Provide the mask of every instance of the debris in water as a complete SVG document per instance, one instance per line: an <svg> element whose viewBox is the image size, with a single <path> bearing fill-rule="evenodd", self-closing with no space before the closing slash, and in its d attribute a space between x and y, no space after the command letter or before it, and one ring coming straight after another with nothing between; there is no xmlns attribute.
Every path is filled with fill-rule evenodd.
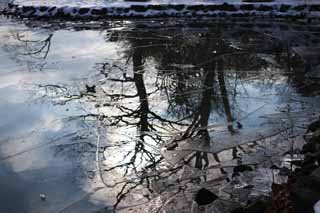
<svg viewBox="0 0 320 213"><path fill-rule="evenodd" d="M217 199L218 199L218 196L213 193L210 191L204 188L201 188L197 193L194 200L195 200L198 205L200 206L207 205L211 203Z"/></svg>
<svg viewBox="0 0 320 213"><path fill-rule="evenodd" d="M242 129L243 127L243 125L239 122L237 122L237 127L238 129Z"/></svg>
<svg viewBox="0 0 320 213"><path fill-rule="evenodd" d="M95 85L91 86L90 86L86 84L85 86L86 86L87 93L96 93L96 86Z"/></svg>
<svg viewBox="0 0 320 213"><path fill-rule="evenodd" d="M88 170L87 175L89 179L93 179L95 175L95 172L93 171L89 171Z"/></svg>
<svg viewBox="0 0 320 213"><path fill-rule="evenodd" d="M46 195L43 193L40 194L40 199L43 201L47 200L46 199Z"/></svg>

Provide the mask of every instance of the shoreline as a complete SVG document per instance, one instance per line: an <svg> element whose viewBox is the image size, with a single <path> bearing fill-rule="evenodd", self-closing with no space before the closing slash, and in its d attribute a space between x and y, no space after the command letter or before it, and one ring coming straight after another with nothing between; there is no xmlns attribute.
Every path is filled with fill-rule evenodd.
<svg viewBox="0 0 320 213"><path fill-rule="evenodd" d="M295 4L281 3L277 2L271 3L218 3L212 3L208 2L200 3L198 2L182 4L184 3L175 4L177 3L160 3L156 4L153 2L131 2L129 3L111 3L105 6L60 6L42 5L36 6L11 3L5 10L5 14L13 15L21 17L54 18L66 18L89 19L118 18L145 18L168 17L214 17L218 18L223 17L254 17L277 18L315 19L320 19L320 4Z"/></svg>

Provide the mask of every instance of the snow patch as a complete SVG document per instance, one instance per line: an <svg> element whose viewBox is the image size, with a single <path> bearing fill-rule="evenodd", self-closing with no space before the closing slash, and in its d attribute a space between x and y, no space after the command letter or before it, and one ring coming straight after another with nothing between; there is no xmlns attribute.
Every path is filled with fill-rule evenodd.
<svg viewBox="0 0 320 213"><path fill-rule="evenodd" d="M320 213L320 200L314 205L314 209L315 213Z"/></svg>

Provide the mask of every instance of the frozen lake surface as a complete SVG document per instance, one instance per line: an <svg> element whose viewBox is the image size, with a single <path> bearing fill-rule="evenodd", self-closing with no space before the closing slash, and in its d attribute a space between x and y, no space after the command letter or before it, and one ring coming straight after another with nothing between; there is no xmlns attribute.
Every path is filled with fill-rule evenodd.
<svg viewBox="0 0 320 213"><path fill-rule="evenodd" d="M176 212L190 212L194 191L204 186L217 193L224 188L219 196L224 199L230 199L228 193L234 193L240 203L259 194L269 193L273 172L269 169L272 164L282 165L282 155L290 149L288 134L296 139L295 148L300 149L303 143L301 136L305 131L305 124L319 116L318 82L313 74L319 71L317 48L320 43L320 37L318 29L290 23L273 23L269 26L263 25L246 26L245 22L233 23L195 22L178 19L78 23L30 22L0 17L0 139L0 187L4 193L0 193L0 212L13 213L93 212L103 208L105 213L115 207L121 212L149 212L153 209L174 207ZM233 175L232 168L241 163L255 167L241 180L237 178L235 186L225 180ZM250 181L256 185L247 193L236 191ZM176 204L165 203L164 197L174 197ZM40 194L45 194L45 201L40 199ZM179 189L184 188L185 196ZM161 202L167 204L161 208Z"/></svg>

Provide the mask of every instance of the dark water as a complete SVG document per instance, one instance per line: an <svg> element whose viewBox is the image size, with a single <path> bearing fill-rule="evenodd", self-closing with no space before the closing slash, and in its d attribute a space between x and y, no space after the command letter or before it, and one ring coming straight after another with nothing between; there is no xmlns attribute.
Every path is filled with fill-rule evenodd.
<svg viewBox="0 0 320 213"><path fill-rule="evenodd" d="M183 20L117 21L101 23L73 23L23 22L2 17L0 21L0 73L0 136L0 187L0 212L93 212L104 207L115 208L124 212L155 212L173 208L175 212L189 212L195 207L191 199L200 187L208 188L222 199L214 207L224 212L258 196L269 193L274 173L269 169L272 164L285 166L283 153L293 148L298 149L302 147L305 124L318 116L318 86L316 76L307 74L318 72L317 54L309 54L319 45L320 37L315 28L287 23L258 24L249 26L244 23L215 23L209 19L202 23ZM251 166L253 170L245 173L241 178L235 177L233 167L244 164ZM46 200L40 200L40 194L45 194ZM282 177L276 176L278 182L284 181Z"/></svg>

